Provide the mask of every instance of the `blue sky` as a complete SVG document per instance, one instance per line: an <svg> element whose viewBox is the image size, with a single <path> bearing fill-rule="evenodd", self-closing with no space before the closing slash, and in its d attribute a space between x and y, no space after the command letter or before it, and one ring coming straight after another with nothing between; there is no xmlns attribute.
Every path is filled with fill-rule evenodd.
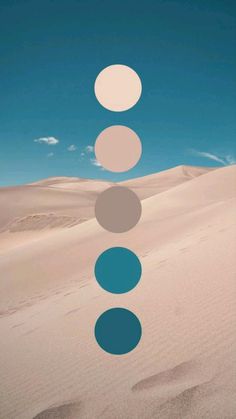
<svg viewBox="0 0 236 419"><path fill-rule="evenodd" d="M218 0L175 0L116 1L34 0L0 0L0 82L1 86L0 119L0 185L14 185L52 176L74 176L121 180L163 170L180 164L213 166L231 164L236 160L234 142L236 131L235 113L236 95L236 60L234 51L236 26L235 21L235 2ZM143 147L142 157L138 165L127 173L116 175L97 167L91 147L100 131L111 124L124 124L135 130L140 137ZM142 78L143 90L141 99L137 105L127 112L113 113L100 106L94 95L93 86L97 75L104 67L115 63L125 64L134 68ZM33 141L38 139L51 137L59 141L47 140Z"/></svg>

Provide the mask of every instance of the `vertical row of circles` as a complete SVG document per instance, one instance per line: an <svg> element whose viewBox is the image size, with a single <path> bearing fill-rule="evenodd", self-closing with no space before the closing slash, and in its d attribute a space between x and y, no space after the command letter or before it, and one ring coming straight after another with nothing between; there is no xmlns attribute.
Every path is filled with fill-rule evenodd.
<svg viewBox="0 0 236 419"><path fill-rule="evenodd" d="M124 172L129 170L137 164L142 154L142 144L137 134L131 128L121 125L113 125L103 130L97 137L94 148L97 161L107 170L114 172ZM111 247L103 252L97 259L94 271L97 282L105 291L115 294L129 293L138 283L142 273L142 267L138 257L132 250L124 247ZM100 104L105 108L114 112L120 112L127 111L135 105L140 98L142 90L141 80L135 71L126 65L111 65L100 72L95 82L95 95ZM137 346L141 338L142 330L141 324L137 316L128 309L120 307L114 307L101 314L95 325L95 337L99 346L105 351L111 354L120 355L130 352ZM141 216L142 209L140 200L134 192L127 187L119 186L113 186L104 191L98 196L95 206L95 215L99 224L108 231L115 233L124 233L135 227Z"/></svg>

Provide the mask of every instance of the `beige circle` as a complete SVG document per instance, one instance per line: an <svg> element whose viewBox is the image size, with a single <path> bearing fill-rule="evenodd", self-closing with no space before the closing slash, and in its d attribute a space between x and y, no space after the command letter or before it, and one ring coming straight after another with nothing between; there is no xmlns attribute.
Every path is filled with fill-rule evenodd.
<svg viewBox="0 0 236 419"><path fill-rule="evenodd" d="M122 172L127 171L136 165L140 158L141 157L142 149L141 141L135 132L131 129L125 126L119 125L115 125L107 128L100 133L96 140L95 145L95 152L96 158L101 164L104 168L113 172Z"/></svg>
<svg viewBox="0 0 236 419"><path fill-rule="evenodd" d="M135 193L131 190L125 187L115 186L111 187L99 194L95 206L95 215L98 222L103 228L111 232L118 233L122 233L127 231L134 227L138 222L141 216L142 209L140 200Z"/></svg>
<svg viewBox="0 0 236 419"><path fill-rule="evenodd" d="M125 65L116 64L107 67L101 71L98 75L96 79L94 88L96 97L100 104L108 110L118 112L125 111L133 107L138 101L141 95L142 90L142 86L141 81L137 73L131 68Z"/></svg>

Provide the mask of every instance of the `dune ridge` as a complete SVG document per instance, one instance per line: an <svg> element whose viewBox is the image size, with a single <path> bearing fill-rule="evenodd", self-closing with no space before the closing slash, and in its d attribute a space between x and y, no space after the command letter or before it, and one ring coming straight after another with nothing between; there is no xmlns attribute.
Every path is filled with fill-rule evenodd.
<svg viewBox="0 0 236 419"><path fill-rule="evenodd" d="M0 227L0 232L10 231L39 230L46 227L67 227L64 217L71 217L72 222L81 222L94 217L94 203L99 193L115 183L110 182L88 179L64 177L53 177L25 185L14 187L8 187L0 188L0 204L1 208ZM120 183L122 185L129 187L135 191L142 200L151 196L182 183L197 176L202 175L213 169L197 167L180 166L169 170ZM41 218L45 217L45 223L35 222L32 217Z"/></svg>

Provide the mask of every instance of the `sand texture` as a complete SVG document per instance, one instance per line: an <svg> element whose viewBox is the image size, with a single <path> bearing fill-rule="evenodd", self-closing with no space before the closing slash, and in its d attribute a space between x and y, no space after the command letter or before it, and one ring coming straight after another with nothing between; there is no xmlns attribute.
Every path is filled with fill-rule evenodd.
<svg viewBox="0 0 236 419"><path fill-rule="evenodd" d="M114 184L108 182L73 178L53 178L27 185L0 189L0 375L0 419L234 419L236 415L236 292L236 166L231 166L214 169L179 166L170 170L121 183L135 191L142 200L142 215L138 224L127 233L117 234L104 231L94 217L94 204L99 193ZM94 279L94 264L99 254L106 249L115 245L128 247L139 256L143 269L141 281L135 289L125 295L113 295L102 290ZM142 324L143 336L137 348L127 355L115 356L107 354L98 347L94 337L94 327L96 320L103 311L115 306L130 309L138 316Z"/></svg>

